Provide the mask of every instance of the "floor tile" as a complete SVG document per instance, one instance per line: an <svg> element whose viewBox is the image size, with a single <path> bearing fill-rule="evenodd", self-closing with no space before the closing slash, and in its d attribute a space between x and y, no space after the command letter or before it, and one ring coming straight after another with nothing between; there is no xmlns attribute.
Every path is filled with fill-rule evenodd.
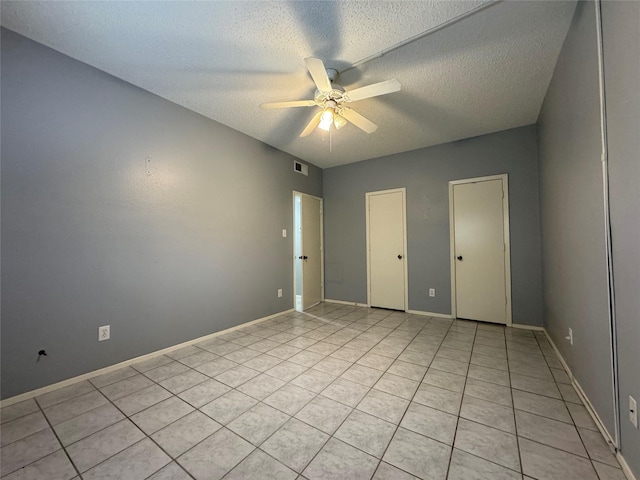
<svg viewBox="0 0 640 480"><path fill-rule="evenodd" d="M550 397L560 399L562 398L555 383L551 380L551 381L540 379L533 377L511 373L511 380L512 388Z"/></svg>
<svg viewBox="0 0 640 480"><path fill-rule="evenodd" d="M290 415L294 415L315 397L316 394L300 387L286 383L281 389L273 393L263 400L264 403L273 407Z"/></svg>
<svg viewBox="0 0 640 480"><path fill-rule="evenodd" d="M466 377L434 369L429 369L426 374L422 382L428 384L461 393L464 391Z"/></svg>
<svg viewBox="0 0 640 480"><path fill-rule="evenodd" d="M237 465L255 449L249 442L223 427L212 435L181 456L176 460L197 480L219 480Z"/></svg>
<svg viewBox="0 0 640 480"><path fill-rule="evenodd" d="M419 382L395 375L389 373L385 373L374 386L374 389L386 392L400 397L409 400L411 399L419 386Z"/></svg>
<svg viewBox="0 0 640 480"><path fill-rule="evenodd" d="M140 374L136 375L101 388L100 391L112 402L144 388L154 385L153 381L146 377Z"/></svg>
<svg viewBox="0 0 640 480"><path fill-rule="evenodd" d="M182 454L221 428L221 425L199 411L194 411L173 423L154 433L151 437L160 447L172 457L176 457Z"/></svg>
<svg viewBox="0 0 640 480"><path fill-rule="evenodd" d="M147 438L126 449L83 474L83 480L116 479L143 480L160 469L171 461L169 457L155 444Z"/></svg>
<svg viewBox="0 0 640 480"><path fill-rule="evenodd" d="M616 467L619 465L615 457L610 450L608 445L599 431L595 431L583 428L578 428L579 434L585 446L589 456L591 459L603 463Z"/></svg>
<svg viewBox="0 0 640 480"><path fill-rule="evenodd" d="M84 472L97 465L112 456L145 438L145 436L130 420L123 420L82 440L67 447L67 451L71 459L80 472Z"/></svg>
<svg viewBox="0 0 640 480"><path fill-rule="evenodd" d="M461 362L444 358L436 358L430 363L430 368L433 369L440 370L459 375L466 375L468 370L469 364L465 362Z"/></svg>
<svg viewBox="0 0 640 480"><path fill-rule="evenodd" d="M285 385L286 382L265 374L260 374L237 388L239 391L259 400L262 400L273 393L280 388Z"/></svg>
<svg viewBox="0 0 640 480"><path fill-rule="evenodd" d="M513 395L514 407L519 410L543 416L571 424L572 422L571 417L564 402L556 399L545 396L514 389L512 392Z"/></svg>
<svg viewBox="0 0 640 480"><path fill-rule="evenodd" d="M261 445L261 449L268 453L276 459L297 472L302 472L309 463L330 437L328 435L313 427L294 418L285 424L265 442Z"/></svg>
<svg viewBox="0 0 640 480"><path fill-rule="evenodd" d="M401 398L372 388L369 392L358 405L357 408L359 410L395 424L399 423L409 404L409 401Z"/></svg>
<svg viewBox="0 0 640 480"><path fill-rule="evenodd" d="M454 446L459 449L511 469L519 471L520 465L517 440L515 436L508 433L460 418L456 434Z"/></svg>
<svg viewBox="0 0 640 480"><path fill-rule="evenodd" d="M189 345L167 353L165 355L173 360L177 360L202 352L203 350L193 345Z"/></svg>
<svg viewBox="0 0 640 480"><path fill-rule="evenodd" d="M470 364L476 365L507 371L508 369L508 361L505 359L489 356L474 352L471 357Z"/></svg>
<svg viewBox="0 0 640 480"><path fill-rule="evenodd" d="M334 376L338 376L344 373L353 363L331 357L327 357L315 364L312 368L316 370L324 372Z"/></svg>
<svg viewBox="0 0 640 480"><path fill-rule="evenodd" d="M417 350L412 350L408 348L402 354L398 356L397 360L422 366L427 367L431 364L435 355L435 348L434 346L433 351L425 351L424 347Z"/></svg>
<svg viewBox="0 0 640 480"><path fill-rule="evenodd" d="M471 364L469 368L468 377L471 378L503 386L510 387L510 379L509 374L507 371Z"/></svg>
<svg viewBox="0 0 640 480"><path fill-rule="evenodd" d="M395 434L383 458L385 462L421 478L428 479L445 479L451 451L449 446L400 427Z"/></svg>
<svg viewBox="0 0 640 480"><path fill-rule="evenodd" d="M319 395L310 402L295 415L296 418L328 434L333 434L340 425L347 417L351 413L352 409L347 406Z"/></svg>
<svg viewBox="0 0 640 480"><path fill-rule="evenodd" d="M199 408L231 390L231 388L213 379L208 380L180 393L178 396L185 401L194 407Z"/></svg>
<svg viewBox="0 0 640 480"><path fill-rule="evenodd" d="M586 457L587 454L575 426L548 418L517 410L516 413L516 421L519 436L556 448L572 453Z"/></svg>
<svg viewBox="0 0 640 480"><path fill-rule="evenodd" d="M260 372L251 369L242 365L237 365L239 366L234 367L215 377L216 380L229 386L233 388L237 387L251 379L260 374Z"/></svg>
<svg viewBox="0 0 640 480"><path fill-rule="evenodd" d="M34 399L30 399L9 406L3 407L0 411L0 416L2 424L30 414L39 411L39 408L37 404Z"/></svg>
<svg viewBox="0 0 640 480"><path fill-rule="evenodd" d="M442 346L444 347L439 348L436 354L435 358L441 358L459 361L469 363L471 356L471 352L455 349L449 348Z"/></svg>
<svg viewBox="0 0 640 480"><path fill-rule="evenodd" d="M108 404L54 426L55 431L63 445L66 446L71 444L125 419L124 415L112 405Z"/></svg>
<svg viewBox="0 0 640 480"><path fill-rule="evenodd" d="M451 414L458 415L462 399L462 394L431 385L423 383L422 382L412 400L417 403L437 409Z"/></svg>
<svg viewBox="0 0 640 480"><path fill-rule="evenodd" d="M341 375L341 378L348 380L370 387L372 387L378 380L382 376L383 372L379 370L361 365L356 364L352 366Z"/></svg>
<svg viewBox="0 0 640 480"><path fill-rule="evenodd" d="M465 396L471 396L502 405L512 407L512 401L511 388L501 386L469 378L467 381L464 392Z"/></svg>
<svg viewBox="0 0 640 480"><path fill-rule="evenodd" d="M557 388L560 392L562 398L565 402L569 402L578 404L582 405L583 403L576 391L572 385L561 384L557 384ZM560 397L555 397L558 398Z"/></svg>
<svg viewBox="0 0 640 480"><path fill-rule="evenodd" d="M599 431L591 416L583 405L575 404L569 402L565 404L568 409L572 419L576 426L579 427L585 428L590 430Z"/></svg>
<svg viewBox="0 0 640 480"><path fill-rule="evenodd" d="M465 395L463 399L462 406L460 412L460 417L485 425L514 434L516 433L514 414L514 410L510 407L508 407L474 397Z"/></svg>
<svg viewBox="0 0 640 480"><path fill-rule="evenodd" d="M356 362L365 352L347 347L342 347L330 354L331 357L351 362Z"/></svg>
<svg viewBox="0 0 640 480"><path fill-rule="evenodd" d="M523 469L523 473L537 479L554 480L597 480L597 475L591 463L588 459L578 456L522 438L519 441Z"/></svg>
<svg viewBox="0 0 640 480"><path fill-rule="evenodd" d="M236 390L231 390L202 407L199 409L204 413L218 422L225 425L233 420L258 403L258 401Z"/></svg>
<svg viewBox="0 0 640 480"><path fill-rule="evenodd" d="M187 474L176 462L170 463L148 478L148 480L190 480L193 478Z"/></svg>
<svg viewBox="0 0 640 480"><path fill-rule="evenodd" d="M174 394L177 394L209 379L207 376L194 370L190 370L186 372L159 382L162 387Z"/></svg>
<svg viewBox="0 0 640 480"><path fill-rule="evenodd" d="M331 383L334 381L336 377L326 373L310 369L293 379L290 383L297 386L307 389L315 393L319 393Z"/></svg>
<svg viewBox="0 0 640 480"><path fill-rule="evenodd" d="M274 377L280 379L284 381L290 381L307 370L307 367L293 363L288 361L284 361L278 365L266 371L265 373Z"/></svg>
<svg viewBox="0 0 640 480"><path fill-rule="evenodd" d="M256 449L228 474L224 478L228 480L296 480L297 474L268 455L261 451Z"/></svg>
<svg viewBox="0 0 640 480"><path fill-rule="evenodd" d="M248 334L241 337L231 340L232 343L235 343L243 346L247 346L257 342L261 340L262 338ZM243 333L245 332L243 328Z"/></svg>
<svg viewBox="0 0 640 480"><path fill-rule="evenodd" d="M355 409L346 419L335 433L334 437L363 451L378 458L381 458L389 443L396 429L396 425L390 423L378 418Z"/></svg>
<svg viewBox="0 0 640 480"><path fill-rule="evenodd" d="M508 469L458 449L453 448L453 451L447 480L520 480L522 476L518 472Z"/></svg>
<svg viewBox="0 0 640 480"><path fill-rule="evenodd" d="M381 462L378 467L374 476L372 480L420 480L414 476L395 467L385 462Z"/></svg>
<svg viewBox="0 0 640 480"><path fill-rule="evenodd" d="M0 437L1 439L0 446L4 446L24 438L38 432L49 428L49 424L42 413L40 411L24 416L10 422L4 423L0 429Z"/></svg>
<svg viewBox="0 0 640 480"><path fill-rule="evenodd" d="M368 387L340 378L338 378L321 392L321 395L354 408L359 403L369 390Z"/></svg>
<svg viewBox="0 0 640 480"><path fill-rule="evenodd" d="M360 358L356 363L356 364L371 368L382 371L384 371L394 362L393 358L386 357L370 353L367 353Z"/></svg>
<svg viewBox="0 0 640 480"><path fill-rule="evenodd" d="M489 346L479 344L475 343L473 349L472 355L476 353L497 358L507 359L506 348L497 348Z"/></svg>
<svg viewBox="0 0 640 480"><path fill-rule="evenodd" d="M314 344L318 341L308 338L300 336L288 342L287 341L287 345L293 346L299 348L305 349Z"/></svg>
<svg viewBox="0 0 640 480"><path fill-rule="evenodd" d="M49 455L61 448L60 444L51 429L47 429L8 445L0 449L0 463L2 466L2 475L6 475Z"/></svg>
<svg viewBox="0 0 640 480"><path fill-rule="evenodd" d="M90 392L95 390L94 386L86 380L48 393L35 398L37 402L43 410L53 405Z"/></svg>
<svg viewBox="0 0 640 480"><path fill-rule="evenodd" d="M311 367L322 360L326 358L325 355L305 350L289 358L288 361L307 367Z"/></svg>
<svg viewBox="0 0 640 480"><path fill-rule="evenodd" d="M221 358L210 352L198 349L199 351L188 356L183 357L175 360L189 367L194 368L198 367L204 364L215 360Z"/></svg>
<svg viewBox="0 0 640 480"><path fill-rule="evenodd" d="M414 402L411 402L399 426L449 445L453 445L453 440L455 435L458 417Z"/></svg>
<svg viewBox="0 0 640 480"><path fill-rule="evenodd" d="M262 354L246 362L244 362L244 366L256 370L260 372L265 372L270 369L283 362L282 360L276 357L266 354Z"/></svg>
<svg viewBox="0 0 640 480"><path fill-rule="evenodd" d="M225 358L221 357L217 357L216 359L198 366L194 369L210 377L214 377L223 373L237 366L237 364Z"/></svg>
<svg viewBox="0 0 640 480"><path fill-rule="evenodd" d="M288 345L281 345L277 347L266 352L270 355L281 359L286 360L299 353L303 350L302 349ZM308 348L312 348L316 345L314 345Z"/></svg>
<svg viewBox="0 0 640 480"><path fill-rule="evenodd" d="M263 339L259 341L248 346L248 348L264 353L270 350L279 346L279 343L268 339Z"/></svg>
<svg viewBox="0 0 640 480"><path fill-rule="evenodd" d="M346 479L355 480L369 480L373 474L377 466L378 461L373 457L362 452L332 437L304 471L303 475L310 480L342 480Z"/></svg>
<svg viewBox="0 0 640 480"><path fill-rule="evenodd" d="M14 472L14 473L2 478L5 480L69 480L75 478L77 473L72 464L63 450L59 450Z"/></svg>
<svg viewBox="0 0 640 480"><path fill-rule="evenodd" d="M627 477L619 467L613 467L609 465L606 465L596 461L593 461L592 463L595 469L600 480L627 480Z"/></svg>
<svg viewBox="0 0 640 480"><path fill-rule="evenodd" d="M246 348L241 349L224 355L224 358L226 358L237 363L244 363L260 355L260 352L252 349Z"/></svg>
<svg viewBox="0 0 640 480"><path fill-rule="evenodd" d="M107 399L98 391L93 391L88 393L55 405L44 410L45 415L51 424L54 425L61 423L74 417L109 403Z"/></svg>
<svg viewBox="0 0 640 480"><path fill-rule="evenodd" d="M96 388L100 388L110 384L130 377L138 374L138 371L128 366L105 374L94 377L89 380Z"/></svg>
<svg viewBox="0 0 640 480"><path fill-rule="evenodd" d="M169 424L193 411L195 409L178 397L171 397L149 408L131 416L131 420L142 430L148 435L150 435Z"/></svg>
<svg viewBox="0 0 640 480"><path fill-rule="evenodd" d="M398 360L391 365L387 371L389 373L413 380L419 382L421 381L428 368L426 367Z"/></svg>
<svg viewBox="0 0 640 480"><path fill-rule="evenodd" d="M154 382L158 382L189 371L189 367L179 362L173 361L172 362L142 373L147 377L154 381Z"/></svg>
<svg viewBox="0 0 640 480"><path fill-rule="evenodd" d="M228 424L228 428L245 439L258 446L262 443L280 427L289 420L289 416L278 410L263 403L259 403Z"/></svg>

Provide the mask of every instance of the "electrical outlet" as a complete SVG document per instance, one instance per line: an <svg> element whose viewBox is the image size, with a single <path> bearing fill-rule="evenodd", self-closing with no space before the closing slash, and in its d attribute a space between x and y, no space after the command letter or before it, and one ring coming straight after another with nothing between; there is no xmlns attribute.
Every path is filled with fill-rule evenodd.
<svg viewBox="0 0 640 480"><path fill-rule="evenodd" d="M277 297L280 298L283 296L283 291L282 289L278 289L277 292Z"/></svg>
<svg viewBox="0 0 640 480"><path fill-rule="evenodd" d="M284 229L282 231L282 237L285 238L287 237L287 231L288 230Z"/></svg>
<svg viewBox="0 0 640 480"><path fill-rule="evenodd" d="M570 341L570 345L573 345L573 333L571 328L569 328L568 331L569 335L565 337L565 339Z"/></svg>
<svg viewBox="0 0 640 480"><path fill-rule="evenodd" d="M635 399L631 396L629 396L629 419L631 423L636 427L634 428L638 428L638 420L637 403Z"/></svg>
<svg viewBox="0 0 640 480"><path fill-rule="evenodd" d="M102 341L109 340L110 338L110 325L104 325L106 326L102 326L98 327L98 341Z"/></svg>
<svg viewBox="0 0 640 480"><path fill-rule="evenodd" d="M434 297L436 296L435 289L433 288L429 288L429 297Z"/></svg>

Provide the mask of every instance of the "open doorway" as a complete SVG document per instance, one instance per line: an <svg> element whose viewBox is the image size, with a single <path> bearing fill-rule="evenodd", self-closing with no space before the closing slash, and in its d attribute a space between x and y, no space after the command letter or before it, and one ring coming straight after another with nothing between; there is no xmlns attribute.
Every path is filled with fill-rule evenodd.
<svg viewBox="0 0 640 480"><path fill-rule="evenodd" d="M303 311L323 300L323 259L322 236L322 199L310 195L294 192L293 196L294 206L294 245L293 249L294 259L294 291L295 307L297 311Z"/></svg>

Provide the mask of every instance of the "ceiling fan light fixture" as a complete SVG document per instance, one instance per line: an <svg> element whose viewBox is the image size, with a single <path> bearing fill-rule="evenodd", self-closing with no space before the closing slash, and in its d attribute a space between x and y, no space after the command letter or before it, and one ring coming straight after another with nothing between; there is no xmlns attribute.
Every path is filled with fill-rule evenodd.
<svg viewBox="0 0 640 480"><path fill-rule="evenodd" d="M347 120L337 113L334 117L334 125L337 130L338 130L344 126L348 123Z"/></svg>
<svg viewBox="0 0 640 480"><path fill-rule="evenodd" d="M329 108L328 108L322 113L320 121L319 128L326 131L329 131L331 126L334 121L334 117L333 110Z"/></svg>

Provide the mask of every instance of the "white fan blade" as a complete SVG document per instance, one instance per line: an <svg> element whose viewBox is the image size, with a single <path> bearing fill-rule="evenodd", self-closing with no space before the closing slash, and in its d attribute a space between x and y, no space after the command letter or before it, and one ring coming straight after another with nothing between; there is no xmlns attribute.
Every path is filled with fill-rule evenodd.
<svg viewBox="0 0 640 480"><path fill-rule="evenodd" d="M304 60L318 90L322 92L327 92L332 90L331 83L327 75L326 70L324 63L319 58L309 57L304 59Z"/></svg>
<svg viewBox="0 0 640 480"><path fill-rule="evenodd" d="M377 130L378 126L363 116L359 114L353 110L348 108L343 108L341 111L341 115L350 122L368 134L372 133Z"/></svg>
<svg viewBox="0 0 640 480"><path fill-rule="evenodd" d="M353 102L368 98L387 94L399 91L401 88L400 82L396 79L389 80L362 87L356 89L351 91L345 92L345 96L347 97L347 101Z"/></svg>
<svg viewBox="0 0 640 480"><path fill-rule="evenodd" d="M269 103L263 103L259 106L264 109L292 108L293 107L304 107L315 106L316 104L314 100L302 100L298 101L275 102Z"/></svg>
<svg viewBox="0 0 640 480"><path fill-rule="evenodd" d="M315 114L300 135L300 137L305 137L307 136L319 125L323 111L324 110L321 110Z"/></svg>

